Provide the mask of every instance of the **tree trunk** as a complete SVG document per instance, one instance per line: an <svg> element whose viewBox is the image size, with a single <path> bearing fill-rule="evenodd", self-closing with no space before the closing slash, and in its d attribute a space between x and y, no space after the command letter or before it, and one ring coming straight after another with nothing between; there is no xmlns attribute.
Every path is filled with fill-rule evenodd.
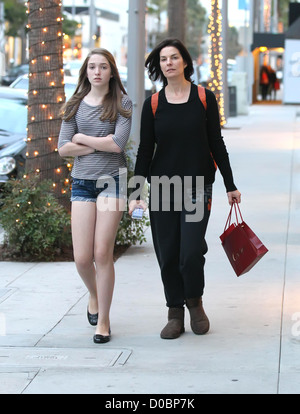
<svg viewBox="0 0 300 414"><path fill-rule="evenodd" d="M184 43L186 39L186 0L168 0L168 7L169 29L169 37L176 38L180 40Z"/></svg>
<svg viewBox="0 0 300 414"><path fill-rule="evenodd" d="M39 174L41 180L47 179L52 181L56 197L65 204L63 195L67 189L68 168L57 152L57 144L61 123L59 114L65 99L64 89L63 58L63 38L61 14L61 0L29 0L28 5L29 53L29 74L28 109L28 138L26 168L27 173Z"/></svg>

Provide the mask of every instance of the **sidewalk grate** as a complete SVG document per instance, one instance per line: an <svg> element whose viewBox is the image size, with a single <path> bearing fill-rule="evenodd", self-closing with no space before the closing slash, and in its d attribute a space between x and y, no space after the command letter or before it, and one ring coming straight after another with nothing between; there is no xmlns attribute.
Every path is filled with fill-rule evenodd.
<svg viewBox="0 0 300 414"><path fill-rule="evenodd" d="M15 288L6 289L4 288L5 289L0 289L0 303L7 299L8 297L14 293L17 289Z"/></svg>
<svg viewBox="0 0 300 414"><path fill-rule="evenodd" d="M9 289L0 289L0 298L3 296L7 295L7 293L11 290Z"/></svg>
<svg viewBox="0 0 300 414"><path fill-rule="evenodd" d="M41 348L29 347L25 348L17 347L11 348L0 348L0 371L8 367L29 368L103 368L124 365L127 361L131 354L131 351L124 349L84 348L77 349L71 348Z"/></svg>

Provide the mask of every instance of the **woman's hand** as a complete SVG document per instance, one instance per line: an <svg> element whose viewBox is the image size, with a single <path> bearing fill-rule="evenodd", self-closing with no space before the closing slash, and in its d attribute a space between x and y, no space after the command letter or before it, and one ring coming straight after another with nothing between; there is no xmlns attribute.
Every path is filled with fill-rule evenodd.
<svg viewBox="0 0 300 414"><path fill-rule="evenodd" d="M228 199L229 204L232 205L234 202L241 203L241 193L237 190L230 192L227 193Z"/></svg>
<svg viewBox="0 0 300 414"><path fill-rule="evenodd" d="M145 212L148 208L147 203L146 203L142 200L131 200L129 204L129 212L128 210L129 215L132 215L132 212L137 208L142 208Z"/></svg>

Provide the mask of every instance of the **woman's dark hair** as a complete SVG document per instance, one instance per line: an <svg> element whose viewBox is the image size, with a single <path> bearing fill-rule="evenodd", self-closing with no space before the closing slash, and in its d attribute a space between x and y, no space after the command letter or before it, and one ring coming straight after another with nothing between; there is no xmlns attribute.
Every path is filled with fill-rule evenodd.
<svg viewBox="0 0 300 414"><path fill-rule="evenodd" d="M152 81L158 80L162 81L164 86L168 84L167 80L163 74L160 67L160 53L163 48L168 47L175 47L179 52L187 66L184 71L185 79L192 82L191 77L194 72L193 63L192 59L187 49L183 43L179 40L174 38L170 38L164 40L155 47L146 59L145 66L148 70L149 76Z"/></svg>

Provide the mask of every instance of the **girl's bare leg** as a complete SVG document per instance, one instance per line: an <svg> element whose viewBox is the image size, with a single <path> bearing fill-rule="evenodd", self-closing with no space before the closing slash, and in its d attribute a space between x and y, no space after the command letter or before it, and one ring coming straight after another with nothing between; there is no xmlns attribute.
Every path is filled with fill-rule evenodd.
<svg viewBox="0 0 300 414"><path fill-rule="evenodd" d="M96 274L94 262L94 241L96 218L96 203L90 202L72 202L72 234L74 257L75 262L78 272L87 288L90 294L89 305L89 311L92 315L98 313L97 287L96 282Z"/></svg>
<svg viewBox="0 0 300 414"><path fill-rule="evenodd" d="M109 199L105 199L105 203L108 203L107 208L103 208L104 201L98 196L94 252L94 256L96 265L97 281L98 313L99 311L98 324L96 330L96 334L105 335L109 335L110 324L109 315L113 294L115 279L115 273L114 268L113 255L115 240L119 224L123 214L122 207L126 201L111 198Z"/></svg>

